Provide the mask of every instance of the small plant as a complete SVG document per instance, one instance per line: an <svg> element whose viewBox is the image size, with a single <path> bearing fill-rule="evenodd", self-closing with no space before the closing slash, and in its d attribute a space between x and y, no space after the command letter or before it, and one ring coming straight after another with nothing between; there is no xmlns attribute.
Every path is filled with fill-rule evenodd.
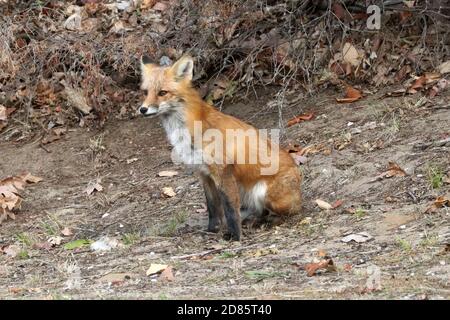
<svg viewBox="0 0 450 320"><path fill-rule="evenodd" d="M222 252L222 254L218 257L221 259L227 259L232 258L237 256L237 254L230 252L224 251L226 252Z"/></svg>
<svg viewBox="0 0 450 320"><path fill-rule="evenodd" d="M426 247L435 246L438 242L438 238L437 234L426 234L424 238L421 240L420 244L422 247Z"/></svg>
<svg viewBox="0 0 450 320"><path fill-rule="evenodd" d="M430 166L428 169L428 178L430 185L432 188L433 189L437 189L441 188L443 184L443 180L444 174L442 170L438 167Z"/></svg>
<svg viewBox="0 0 450 320"><path fill-rule="evenodd" d="M361 208L359 208L355 210L354 215L358 220L363 218L366 214L366 211Z"/></svg>
<svg viewBox="0 0 450 320"><path fill-rule="evenodd" d="M404 239L397 237L397 243L402 250L408 252L410 252L412 250L412 246L411 243Z"/></svg>
<svg viewBox="0 0 450 320"><path fill-rule="evenodd" d="M22 250L18 253L18 257L21 259L28 259L29 257L28 251L24 249Z"/></svg>
<svg viewBox="0 0 450 320"><path fill-rule="evenodd" d="M175 214L163 228L162 232L159 235L170 236L174 235L179 226L185 222L187 218L187 213L185 212L180 212L176 214Z"/></svg>
<svg viewBox="0 0 450 320"><path fill-rule="evenodd" d="M22 245L27 246L32 246L35 241L34 241L28 233L23 232L16 235L17 242L18 240Z"/></svg>
<svg viewBox="0 0 450 320"><path fill-rule="evenodd" d="M127 233L122 236L122 240L125 245L131 245L137 243L140 239L141 237L139 233L137 232L133 232L135 233Z"/></svg>

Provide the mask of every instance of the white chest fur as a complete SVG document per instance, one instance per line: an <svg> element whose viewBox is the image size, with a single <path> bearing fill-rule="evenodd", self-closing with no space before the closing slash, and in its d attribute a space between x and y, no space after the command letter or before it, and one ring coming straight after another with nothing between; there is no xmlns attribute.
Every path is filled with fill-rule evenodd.
<svg viewBox="0 0 450 320"><path fill-rule="evenodd" d="M193 146L191 134L186 126L184 114L180 111L175 111L164 115L162 118L162 123L167 135L168 140L173 147L171 158L174 163L182 163L188 165L198 165L202 164L202 154L201 150L195 150Z"/></svg>

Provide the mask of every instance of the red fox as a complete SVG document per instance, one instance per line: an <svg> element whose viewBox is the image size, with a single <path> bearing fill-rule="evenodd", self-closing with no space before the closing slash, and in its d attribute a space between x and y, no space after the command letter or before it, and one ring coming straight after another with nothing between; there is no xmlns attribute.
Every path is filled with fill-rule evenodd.
<svg viewBox="0 0 450 320"><path fill-rule="evenodd" d="M226 238L239 241L241 237L241 209L251 215L258 217L273 213L283 216L299 213L301 208L301 183L302 177L295 162L288 152L280 149L277 144L252 126L234 117L224 114L202 100L201 96L192 86L194 61L191 57L185 55L171 66L162 66L152 63L149 57L143 56L141 60L142 82L141 89L146 91L146 98L138 111L145 116L157 115L161 120L169 141L173 147L173 155L184 164L196 166L203 182L209 217L208 232L218 232L226 220L227 230L224 234ZM265 152L270 153L270 157L264 156Z"/></svg>

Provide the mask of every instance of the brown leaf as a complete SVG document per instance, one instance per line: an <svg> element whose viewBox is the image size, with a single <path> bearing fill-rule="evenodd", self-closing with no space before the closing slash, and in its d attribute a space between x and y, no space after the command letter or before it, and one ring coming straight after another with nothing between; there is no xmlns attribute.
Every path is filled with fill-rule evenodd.
<svg viewBox="0 0 450 320"><path fill-rule="evenodd" d="M70 229L67 227L65 227L65 229L64 227L62 231L61 229L61 234L65 236L69 236L73 234L71 230L72 229Z"/></svg>
<svg viewBox="0 0 450 320"><path fill-rule="evenodd" d="M341 200L337 200L332 204L332 208L334 209L340 207L343 203L343 201Z"/></svg>
<svg viewBox="0 0 450 320"><path fill-rule="evenodd" d="M314 116L314 114L312 113L307 113L309 114L305 114L299 115L288 121L287 124L288 127L298 123L302 121L307 121L311 120Z"/></svg>
<svg viewBox="0 0 450 320"><path fill-rule="evenodd" d="M334 271L336 270L333 262L331 258L327 258L329 259L324 259L321 261L317 263L310 263L305 265L305 269L308 277L315 275L316 271L320 269L326 269L330 271Z"/></svg>
<svg viewBox="0 0 450 320"><path fill-rule="evenodd" d="M354 88L350 86L347 86L346 89L346 93L344 98L336 98L336 101L339 103L350 103L358 100L362 98L362 96L361 92Z"/></svg>
<svg viewBox="0 0 450 320"><path fill-rule="evenodd" d="M164 187L162 190L163 194L168 197L174 197L176 194L172 187Z"/></svg>
<svg viewBox="0 0 450 320"><path fill-rule="evenodd" d="M446 206L450 207L450 194L449 194L442 196L438 196L434 202L430 207L426 209L425 213L433 213L437 211L438 209L443 207Z"/></svg>
<svg viewBox="0 0 450 320"><path fill-rule="evenodd" d="M163 280L170 281L168 282L174 281L175 278L173 274L173 268L170 266L169 266L163 270L159 277Z"/></svg>
<svg viewBox="0 0 450 320"><path fill-rule="evenodd" d="M382 175L387 178L394 177L403 177L407 175L405 171L397 164L394 162L389 162L388 166L388 170Z"/></svg>

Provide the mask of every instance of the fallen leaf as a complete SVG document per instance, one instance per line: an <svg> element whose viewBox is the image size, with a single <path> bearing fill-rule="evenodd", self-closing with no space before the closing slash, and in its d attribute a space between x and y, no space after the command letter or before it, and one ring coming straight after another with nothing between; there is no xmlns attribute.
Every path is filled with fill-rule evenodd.
<svg viewBox="0 0 450 320"><path fill-rule="evenodd" d="M162 171L158 173L158 176L163 177L172 177L178 175L178 172L176 171Z"/></svg>
<svg viewBox="0 0 450 320"><path fill-rule="evenodd" d="M94 191L98 191L99 192L103 190L103 188L100 184L100 181L98 180L95 182L90 181L85 191L88 195L91 195Z"/></svg>
<svg viewBox="0 0 450 320"><path fill-rule="evenodd" d="M347 86L346 89L346 93L344 98L336 98L336 101L339 103L350 103L358 100L362 98L362 96L361 92L354 88L350 86Z"/></svg>
<svg viewBox="0 0 450 320"><path fill-rule="evenodd" d="M397 164L394 162L389 162L388 166L388 170L384 173L383 172L383 176L387 178L394 177L403 177L407 175L405 171Z"/></svg>
<svg viewBox="0 0 450 320"><path fill-rule="evenodd" d="M312 113L307 113L309 114L305 114L299 115L288 121L287 124L288 127L298 123L302 121L307 121L311 120L314 116L314 114Z"/></svg>
<svg viewBox="0 0 450 320"><path fill-rule="evenodd" d="M442 74L450 73L450 60L448 60L444 62L438 66L438 71Z"/></svg>
<svg viewBox="0 0 450 320"><path fill-rule="evenodd" d="M0 106L0 121L5 121L7 120L6 107L5 107L1 105Z"/></svg>
<svg viewBox="0 0 450 320"><path fill-rule="evenodd" d="M344 44L342 51L342 55L345 62L347 62L356 67L360 64L361 61L361 57L358 51L353 45L348 42Z"/></svg>
<svg viewBox="0 0 450 320"><path fill-rule="evenodd" d="M328 210L332 209L332 205L320 199L316 199L315 201L318 206L322 209L324 210Z"/></svg>
<svg viewBox="0 0 450 320"><path fill-rule="evenodd" d="M175 278L173 274L173 268L170 266L169 266L163 270L160 276L161 279L163 280L170 281L168 282L174 281Z"/></svg>
<svg viewBox="0 0 450 320"><path fill-rule="evenodd" d="M28 173L22 175L10 177L0 180L0 224L9 217L9 218L14 219L15 217L13 210L20 209L23 198L18 194L19 190L23 190L27 183L35 183L43 180Z"/></svg>
<svg viewBox="0 0 450 320"><path fill-rule="evenodd" d="M316 271L320 269L325 269L329 271L335 271L336 269L334 264L331 258L327 258L317 263L309 263L305 265L305 269L307 273L307 276L310 277L316 274Z"/></svg>
<svg viewBox="0 0 450 320"><path fill-rule="evenodd" d="M62 237L58 236L52 236L54 237L50 237L47 241L49 243L55 246L60 245L63 239Z"/></svg>
<svg viewBox="0 0 450 320"><path fill-rule="evenodd" d="M336 200L332 205L332 209L334 209L340 207L343 203L343 201L341 200Z"/></svg>
<svg viewBox="0 0 450 320"><path fill-rule="evenodd" d="M168 266L169 265L161 264L151 264L149 268L146 272L147 277L148 276L159 273L165 270Z"/></svg>
<svg viewBox="0 0 450 320"><path fill-rule="evenodd" d="M69 236L73 234L71 230L67 227L65 227L65 229L64 227L62 231L61 229L61 234L65 236Z"/></svg>
<svg viewBox="0 0 450 320"><path fill-rule="evenodd" d="M172 187L163 187L162 191L165 196L170 197L174 197L176 194L173 189Z"/></svg>
<svg viewBox="0 0 450 320"><path fill-rule="evenodd" d="M87 246L91 244L92 242L92 240L83 239L79 239L67 243L62 247L67 250L71 250Z"/></svg>
<svg viewBox="0 0 450 320"><path fill-rule="evenodd" d="M450 193L443 196L438 196L432 205L426 209L425 213L432 213L436 212L439 208L441 208L445 206L450 207Z"/></svg>
<svg viewBox="0 0 450 320"><path fill-rule="evenodd" d="M119 284L125 282L125 280L131 279L134 276L130 273L110 273L103 276L96 281L101 282L105 282L113 284Z"/></svg>
<svg viewBox="0 0 450 320"><path fill-rule="evenodd" d="M347 243L353 241L360 243L366 242L374 238L369 234L366 232L359 232L361 233L352 234L348 235L341 239L341 241Z"/></svg>

